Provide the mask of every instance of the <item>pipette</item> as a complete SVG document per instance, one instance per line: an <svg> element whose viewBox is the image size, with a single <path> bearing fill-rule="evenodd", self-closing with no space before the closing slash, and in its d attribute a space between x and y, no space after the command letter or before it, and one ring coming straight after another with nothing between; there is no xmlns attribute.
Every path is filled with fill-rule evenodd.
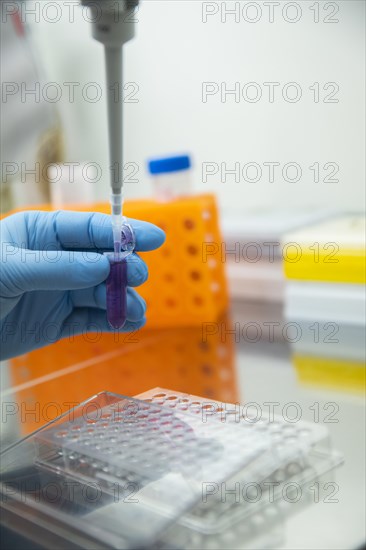
<svg viewBox="0 0 366 550"><path fill-rule="evenodd" d="M139 0L81 0L83 4L89 7L91 11L92 31L93 37L104 45L105 51L108 115L109 141L111 194L110 198L114 249L113 258L108 255L111 266L111 271L107 283L107 316L112 327L116 329L121 328L126 320L127 266L118 265L126 262L126 258L134 248L134 238L132 228L126 224L123 214L123 64L122 45L134 37L134 13ZM130 236L124 242L123 235Z"/></svg>

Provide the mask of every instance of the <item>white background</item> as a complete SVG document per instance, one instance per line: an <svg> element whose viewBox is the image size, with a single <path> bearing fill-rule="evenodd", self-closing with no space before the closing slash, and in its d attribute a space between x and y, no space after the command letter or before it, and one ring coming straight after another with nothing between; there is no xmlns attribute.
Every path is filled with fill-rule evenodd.
<svg viewBox="0 0 366 550"><path fill-rule="evenodd" d="M240 2L239 22L235 22L235 15L227 15L226 23L221 20L224 8L235 8L235 2L214 3L208 8L220 10L203 22L205 3L198 1L164 1L144 0L137 14L136 38L125 47L125 81L138 84L137 103L125 104L125 161L139 163L138 183L125 186L127 197L151 194L151 182L145 170L145 162L148 157L186 151L192 153L195 168L193 178L195 192L213 191L217 193L224 213L237 215L259 209L298 209L329 206L345 210L361 210L364 206L364 170L365 128L364 98L365 88L364 55L365 5L363 1L341 1L330 3L301 1L296 3L282 2L274 8L274 22L270 23L269 7L263 2ZM46 22L47 15L31 27L45 71L47 81L88 83L96 82L104 86L104 62L102 46L91 38L91 25L80 7L76 7L74 21L70 23L68 11L64 7L62 19L56 23ZM94 104L84 100L79 90L75 103L70 104L65 88L64 100L58 104L64 127L69 161L95 161L106 167L108 163L106 108L104 99ZM220 173L202 183L202 166L204 162L226 163L231 169L236 161L243 166L250 161L262 164L263 176L257 183L237 182L232 174L223 183ZM241 99L237 104L232 94L222 103L219 93L202 103L202 82L226 82L228 88L254 81L260 85L263 93L262 99L255 104ZM296 183L284 182L279 169L272 184L268 178L268 168L263 167L263 162L297 162L302 168L302 179ZM322 165L328 162L339 164L338 183L314 183L314 174L308 167L318 161ZM302 88L302 99L296 103L284 101L281 88L288 82L297 82ZM338 83L337 103L323 103L326 93L321 88L328 82ZM279 82L273 104L268 101L268 87L263 86L263 82ZM108 198L107 176L97 189L97 198ZM314 103L314 93L308 88L315 82L320 82L320 103ZM314 23L314 3L319 5L320 23ZM302 13L298 22L292 24L284 19L295 19L299 6ZM324 23L327 16L340 22ZM260 16L259 22L251 23L244 18L252 20ZM334 5L340 8L332 17ZM55 16L50 8L48 19Z"/></svg>

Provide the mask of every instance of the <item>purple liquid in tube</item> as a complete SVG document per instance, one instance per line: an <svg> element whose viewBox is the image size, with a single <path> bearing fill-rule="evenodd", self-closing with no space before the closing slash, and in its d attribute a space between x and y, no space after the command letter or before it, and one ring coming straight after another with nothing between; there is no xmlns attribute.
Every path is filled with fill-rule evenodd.
<svg viewBox="0 0 366 550"><path fill-rule="evenodd" d="M129 253L122 252L119 256L112 253L106 254L107 257L110 263L110 273L106 281L107 299L107 318L109 323L113 329L119 329L123 327L126 321L127 315L127 257Z"/></svg>

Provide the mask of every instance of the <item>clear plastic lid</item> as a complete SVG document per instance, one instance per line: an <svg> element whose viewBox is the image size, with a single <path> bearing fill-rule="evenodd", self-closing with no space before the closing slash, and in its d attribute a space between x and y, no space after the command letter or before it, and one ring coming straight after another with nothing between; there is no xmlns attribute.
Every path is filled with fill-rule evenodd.
<svg viewBox="0 0 366 550"><path fill-rule="evenodd" d="M144 401L102 392L4 452L1 456L3 507L16 511L25 506L36 514L32 519L39 525L43 522L61 525L64 537L74 536L75 531L118 548L152 547L167 527L201 499L202 483L208 480L224 481L258 457L267 447L266 439L248 431L238 433L237 426L214 421L202 422L200 415L182 410L172 410Z"/></svg>
<svg viewBox="0 0 366 550"><path fill-rule="evenodd" d="M315 451L329 459L327 431L323 427L301 422L288 431L283 421L263 419L255 424L249 411L238 405L228 405L158 388L135 399L104 392L90 399L3 452L1 456L1 493L2 521L8 522L17 517L17 529L27 536L36 536L48 548L56 537L70 546L93 548L224 548L236 548L246 531L246 542L262 533L258 518L268 526L268 533L279 524L280 508L275 504L265 507L262 502L248 511L248 502L230 498L222 500L215 488L248 482L262 483L280 476L282 480L293 478L305 480L314 479L321 471L307 459ZM221 539L214 538L219 531ZM233 535L239 536L234 544Z"/></svg>

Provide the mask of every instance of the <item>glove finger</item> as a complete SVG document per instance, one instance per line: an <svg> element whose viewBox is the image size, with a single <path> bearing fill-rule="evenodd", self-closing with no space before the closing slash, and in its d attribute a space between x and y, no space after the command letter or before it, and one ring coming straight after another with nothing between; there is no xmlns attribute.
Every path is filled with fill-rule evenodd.
<svg viewBox="0 0 366 550"><path fill-rule="evenodd" d="M93 288L74 291L71 293L71 297L74 308L96 308L106 311L106 285L104 283ZM127 288L127 320L134 322L139 321L144 317L146 310L146 305L145 301L137 292L130 288Z"/></svg>
<svg viewBox="0 0 366 550"><path fill-rule="evenodd" d="M56 212L55 225L56 234L62 246L67 249L88 249L109 250L113 249L113 238L111 220L110 215L99 213L90 213L63 211ZM132 227L135 234L137 251L148 251L153 250L161 246L165 240L165 233L158 227L150 223L132 219L127 219L127 221Z"/></svg>
<svg viewBox="0 0 366 550"><path fill-rule="evenodd" d="M9 283L7 287L10 296L16 296L26 291L43 290L72 290L93 287L105 281L110 271L110 264L106 257L96 252L50 251L40 259L38 251L20 250L6 260L8 264L6 272ZM129 286L138 286L147 280L148 272L145 262L135 254L131 254L128 258L127 281Z"/></svg>
<svg viewBox="0 0 366 550"><path fill-rule="evenodd" d="M87 255L82 252L51 251L39 258L39 251L25 250L18 250L15 255L9 258L6 273L9 284L9 294L15 296L27 291L42 290L70 290L95 286L104 281L109 274L110 266L107 258L100 254ZM137 263L135 269L137 270Z"/></svg>
<svg viewBox="0 0 366 550"><path fill-rule="evenodd" d="M146 319L144 318L139 321L135 322L127 320L125 324L121 329L117 331L110 326L107 320L105 311L93 308L76 308L67 318L64 323L61 332L61 338L64 338L79 334L93 333L124 332L134 332L142 328L146 324Z"/></svg>
<svg viewBox="0 0 366 550"><path fill-rule="evenodd" d="M137 254L133 253L127 257L127 280L128 286L134 287L139 286L146 282L148 278L148 268L146 264Z"/></svg>

